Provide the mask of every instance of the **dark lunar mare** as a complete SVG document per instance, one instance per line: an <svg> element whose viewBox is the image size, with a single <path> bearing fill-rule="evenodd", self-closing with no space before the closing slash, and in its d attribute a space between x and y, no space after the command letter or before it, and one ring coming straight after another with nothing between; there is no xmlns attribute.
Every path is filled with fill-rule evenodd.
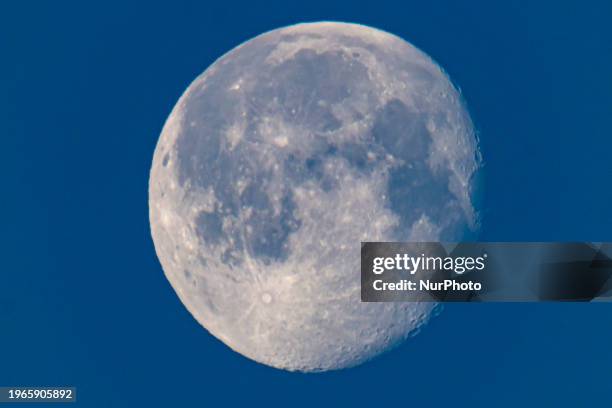
<svg viewBox="0 0 612 408"><path fill-rule="evenodd" d="M223 262L234 266L241 265L241 258L236 256L237 251L246 250L250 255L267 263L273 260L282 261L288 257L288 236L301 226L294 212L295 204L291 189L287 185L295 187L313 179L325 192L337 188L337 179L322 167L329 158L342 158L357 172L367 177L389 153L402 161L391 168L388 175L388 206L401 220L396 232L398 239L405 239L411 227L424 213L432 219L442 219L449 204L457 201L448 189L449 172L445 170L433 174L427 162L432 141L421 114L412 111L400 100L394 98L375 111L371 126L356 141L336 143L332 132L342 132L343 122L333 114L331 106L347 102L354 92L363 95L370 107L379 104L366 70L357 52L349 55L339 51L318 53L308 49L300 50L293 57L273 67L264 61L268 53L255 46L220 60L221 66L187 96L181 124L182 128L175 147L179 183L204 190L211 188L218 202L213 212L200 212L196 221L198 233L205 244L218 245L233 240L233 250L223 254ZM264 118L273 113L278 115L297 132L304 132L308 144L307 148L289 150L269 144L258 132ZM281 213L275 215L269 194L278 178L289 178L291 183L282 183ZM222 220L229 215L237 218L246 207L252 208L252 214L237 226L224 230ZM242 139L233 147L228 144L227 129L242 122ZM265 168L262 163L268 154L281 166L277 169ZM351 109L351 121L364 120L363 114L357 109ZM243 90L234 93L229 89L241 79ZM237 182L240 178L248 183L242 192L237 189ZM257 80L252 80L246 72L257 72ZM368 152L374 153L374 159L368 158ZM349 111L352 107L348 101L345 105Z"/></svg>

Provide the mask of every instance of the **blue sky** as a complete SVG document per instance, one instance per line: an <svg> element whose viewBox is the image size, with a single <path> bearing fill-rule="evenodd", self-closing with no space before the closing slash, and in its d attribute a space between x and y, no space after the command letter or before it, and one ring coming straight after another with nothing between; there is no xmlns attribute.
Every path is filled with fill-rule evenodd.
<svg viewBox="0 0 612 408"><path fill-rule="evenodd" d="M483 220L481 240L573 240L610 241L612 226L611 150L612 84L612 6L605 1L413 2L370 2L364 5L349 1L173 3L99 2L16 2L0 6L0 129L3 144L0 248L3 260L0 280L0 346L4 352L0 368L0 385L73 385L79 387L79 406L167 406L177 400L180 406L302 406L338 404L357 406L392 405L439 406L580 406L612 403L609 387L612 370L612 308L605 304L451 304L420 333L397 350L352 370L313 375L288 373L262 366L232 352L202 329L182 306L163 275L153 250L148 227L147 180L153 149L168 113L189 82L226 51L264 31L303 21L334 20L369 24L403 37L436 59L461 89L478 130L485 162L482 196Z"/></svg>

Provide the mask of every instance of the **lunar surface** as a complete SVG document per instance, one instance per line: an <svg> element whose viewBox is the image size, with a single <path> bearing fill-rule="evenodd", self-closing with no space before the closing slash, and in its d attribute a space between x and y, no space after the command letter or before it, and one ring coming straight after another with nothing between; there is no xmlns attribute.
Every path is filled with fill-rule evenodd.
<svg viewBox="0 0 612 408"><path fill-rule="evenodd" d="M477 225L477 215L471 199L472 179L480 164L477 139L460 95L438 65L414 46L391 34L365 26L328 22L296 25L268 32L231 50L195 79L178 101L164 127L154 154L149 187L150 224L156 250L166 276L184 305L203 327L238 353L262 363L286 370L321 371L355 366L395 346L416 332L432 313L433 302L367 303L360 302L360 241L402 241L457 240Z"/></svg>

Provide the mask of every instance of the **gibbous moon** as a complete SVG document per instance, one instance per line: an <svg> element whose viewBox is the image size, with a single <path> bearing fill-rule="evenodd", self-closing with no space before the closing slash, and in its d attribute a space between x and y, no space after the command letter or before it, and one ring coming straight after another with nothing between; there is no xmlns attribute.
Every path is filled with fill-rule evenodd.
<svg viewBox="0 0 612 408"><path fill-rule="evenodd" d="M286 370L322 371L355 366L401 343L427 321L434 303L361 303L360 298L360 241L457 240L478 223L471 199L471 181L480 164L478 148L471 121L461 98L441 68L425 54L399 37L367 26L327 22L295 25L265 33L231 50L195 79L183 94L167 120L154 153L149 186L150 223L156 251L168 279L185 307L209 332L237 352L261 363Z"/></svg>

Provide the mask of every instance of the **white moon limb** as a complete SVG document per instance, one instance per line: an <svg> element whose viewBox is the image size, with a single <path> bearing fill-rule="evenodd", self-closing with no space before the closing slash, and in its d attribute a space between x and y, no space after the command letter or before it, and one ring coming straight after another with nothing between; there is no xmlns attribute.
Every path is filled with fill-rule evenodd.
<svg viewBox="0 0 612 408"><path fill-rule="evenodd" d="M154 154L149 187L150 221L155 248L166 275L184 305L205 328L237 352L262 363L287 370L320 371L354 366L400 343L426 321L434 305L430 303L361 303L360 298L360 241L443 240L459 239L464 229L475 226L475 212L470 197L472 176L479 166L477 141L462 99L438 65L412 45L388 33L360 25L328 22L296 25L268 32L244 43L219 59L191 84L175 106L164 127Z"/></svg>

